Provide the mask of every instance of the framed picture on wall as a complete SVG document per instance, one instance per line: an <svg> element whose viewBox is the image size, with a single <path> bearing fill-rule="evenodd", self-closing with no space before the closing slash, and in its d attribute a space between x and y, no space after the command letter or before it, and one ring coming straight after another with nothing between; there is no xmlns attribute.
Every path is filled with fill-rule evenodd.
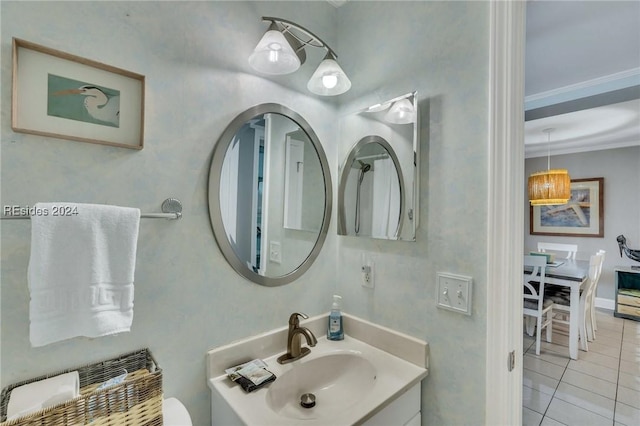
<svg viewBox="0 0 640 426"><path fill-rule="evenodd" d="M18 132L84 142L136 149L143 149L144 109L144 91L145 77L135 73L29 42L14 37L13 44L12 129Z"/></svg>
<svg viewBox="0 0 640 426"><path fill-rule="evenodd" d="M604 177L597 178L577 179L571 179L571 197L567 204L552 206L530 206L530 234L535 235L569 236L580 237L604 237Z"/></svg>

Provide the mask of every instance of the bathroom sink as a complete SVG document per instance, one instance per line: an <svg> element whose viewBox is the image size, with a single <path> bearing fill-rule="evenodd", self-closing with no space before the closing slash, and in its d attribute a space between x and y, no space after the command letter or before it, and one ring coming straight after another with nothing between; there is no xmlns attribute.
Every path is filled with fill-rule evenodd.
<svg viewBox="0 0 640 426"><path fill-rule="evenodd" d="M308 361L302 360L283 374L270 386L266 395L266 401L269 408L279 415L290 418L301 419L321 418L327 415L334 416L348 409L370 394L374 389L376 382L376 370L372 363L357 352L340 351L333 353L329 353ZM310 393L315 396L315 407L305 408L300 403L302 395Z"/></svg>
<svg viewBox="0 0 640 426"><path fill-rule="evenodd" d="M327 314L312 317L303 323L317 338L317 343L305 357L281 365L277 360L286 350L288 327L279 328L210 350L207 354L207 374L211 395L212 424L216 425L305 426L341 426L362 425L385 411L411 389L415 388L428 373L428 343L343 313L345 329L344 341L331 341L326 339ZM267 365L267 369L276 376L276 380L248 394L226 376L225 368L260 357ZM416 412L419 411L419 390L415 397ZM398 418L379 422L377 424L393 424Z"/></svg>

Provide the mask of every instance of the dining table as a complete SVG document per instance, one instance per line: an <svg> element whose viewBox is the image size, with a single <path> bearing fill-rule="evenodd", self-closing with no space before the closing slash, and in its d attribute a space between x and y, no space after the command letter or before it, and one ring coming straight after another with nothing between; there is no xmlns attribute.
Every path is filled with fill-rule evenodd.
<svg viewBox="0 0 640 426"><path fill-rule="evenodd" d="M569 339L569 354L571 359L577 360L579 349L579 322L581 318L579 306L580 306L580 291L585 282L587 281L589 269L589 261L566 259L561 259L555 262L548 263L545 272L545 284L551 284L570 288L570 300Z"/></svg>

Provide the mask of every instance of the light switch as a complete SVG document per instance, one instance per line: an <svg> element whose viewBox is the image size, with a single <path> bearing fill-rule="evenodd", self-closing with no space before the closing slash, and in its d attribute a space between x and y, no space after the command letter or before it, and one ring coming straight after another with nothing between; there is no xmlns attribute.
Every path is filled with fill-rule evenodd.
<svg viewBox="0 0 640 426"><path fill-rule="evenodd" d="M281 245L280 243L275 241L271 241L270 243L269 250L269 257L270 261L276 263L280 264L282 260L281 255Z"/></svg>
<svg viewBox="0 0 640 426"><path fill-rule="evenodd" d="M471 315L472 278L460 275L438 272L437 277L438 282L437 289L437 307L468 315Z"/></svg>

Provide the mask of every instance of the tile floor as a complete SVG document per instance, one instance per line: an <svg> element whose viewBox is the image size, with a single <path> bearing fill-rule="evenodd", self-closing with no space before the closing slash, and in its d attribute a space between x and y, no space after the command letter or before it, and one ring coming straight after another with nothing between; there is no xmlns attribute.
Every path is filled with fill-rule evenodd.
<svg viewBox="0 0 640 426"><path fill-rule="evenodd" d="M580 351L578 361L571 360L568 355L568 337L554 332L553 343L545 343L543 331L540 356L535 355L535 339L524 334L523 385L523 425L549 426L556 425L585 425L634 426L640 425L640 322L614 317L612 311L598 310L596 340L589 343L589 352Z"/></svg>

